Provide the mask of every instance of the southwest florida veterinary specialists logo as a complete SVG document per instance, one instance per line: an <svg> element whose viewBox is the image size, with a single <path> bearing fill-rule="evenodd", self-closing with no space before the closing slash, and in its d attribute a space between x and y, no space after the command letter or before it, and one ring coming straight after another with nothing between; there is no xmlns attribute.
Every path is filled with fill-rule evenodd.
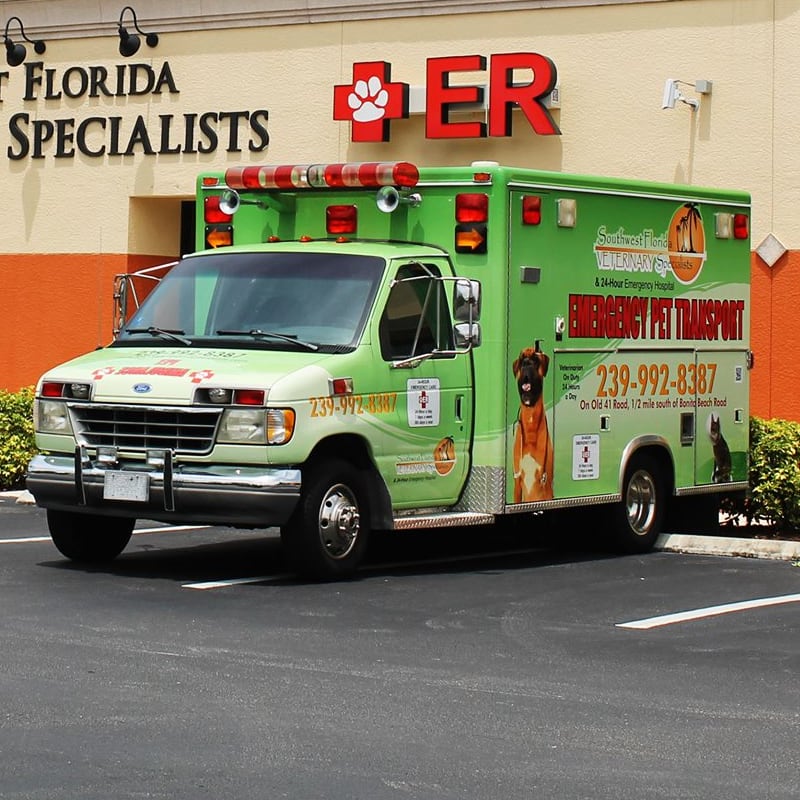
<svg viewBox="0 0 800 800"><path fill-rule="evenodd" d="M631 232L622 227L610 231L606 225L598 227L594 249L598 271L621 273L636 273L644 277L657 276L663 280L670 270L679 283L686 285L694 283L698 278L706 259L706 238L700 210L695 203L685 203L673 213L665 232L659 234L651 229Z"/></svg>

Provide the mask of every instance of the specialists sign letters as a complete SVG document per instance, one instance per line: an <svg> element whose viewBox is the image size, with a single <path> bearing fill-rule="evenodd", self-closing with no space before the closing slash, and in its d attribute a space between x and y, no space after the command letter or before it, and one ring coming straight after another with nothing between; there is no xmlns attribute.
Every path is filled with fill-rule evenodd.
<svg viewBox="0 0 800 800"><path fill-rule="evenodd" d="M188 112L180 114L160 114L153 118L144 115L128 116L95 114L81 118L74 116L50 118L24 111L13 114L8 120L9 144L6 155L10 160L43 159L49 154L56 158L73 158L78 154L89 157L147 155L211 153L222 147L228 152L262 152L269 144L267 125L269 113L265 108L256 110ZM27 103L87 99L111 102L117 98L180 94L168 61L159 68L142 63L120 64L111 69L104 66L72 66L63 71L44 67L43 61L25 63L23 101ZM9 72L0 72L0 104L8 87ZM91 108L96 109L102 104L94 102Z"/></svg>

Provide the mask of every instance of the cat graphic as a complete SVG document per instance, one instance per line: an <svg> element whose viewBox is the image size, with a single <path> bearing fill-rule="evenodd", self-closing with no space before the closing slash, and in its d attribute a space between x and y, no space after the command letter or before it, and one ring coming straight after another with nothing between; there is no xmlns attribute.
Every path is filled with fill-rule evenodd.
<svg viewBox="0 0 800 800"><path fill-rule="evenodd" d="M708 430L713 449L714 461L714 466L711 479L713 483L718 483L727 482L732 480L731 473L732 465L730 449L722 433L720 416L712 414L710 418Z"/></svg>

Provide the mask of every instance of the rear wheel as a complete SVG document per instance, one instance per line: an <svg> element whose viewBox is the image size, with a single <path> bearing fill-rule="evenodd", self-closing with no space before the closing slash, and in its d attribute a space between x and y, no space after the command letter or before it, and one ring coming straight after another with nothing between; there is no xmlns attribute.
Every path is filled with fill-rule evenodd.
<svg viewBox="0 0 800 800"><path fill-rule="evenodd" d="M613 518L613 543L619 551L630 553L641 553L651 550L662 530L665 512L666 492L663 474L656 459L645 453L632 456L625 473L621 503L616 506Z"/></svg>
<svg viewBox="0 0 800 800"><path fill-rule="evenodd" d="M291 567L304 577L316 579L329 579L349 576L355 571L365 552L370 529L370 518L367 485L362 472L348 462L332 458L312 466L306 479L299 504L288 524L281 529L281 539Z"/></svg>
<svg viewBox="0 0 800 800"><path fill-rule="evenodd" d="M135 523L134 519L119 518L48 509L47 520L51 537L57 549L66 557L76 561L88 563L104 563L112 560L122 552L130 540Z"/></svg>

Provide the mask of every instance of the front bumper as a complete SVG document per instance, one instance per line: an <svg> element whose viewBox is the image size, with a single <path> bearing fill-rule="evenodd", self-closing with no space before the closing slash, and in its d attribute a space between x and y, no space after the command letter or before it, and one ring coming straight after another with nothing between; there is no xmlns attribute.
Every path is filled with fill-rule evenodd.
<svg viewBox="0 0 800 800"><path fill-rule="evenodd" d="M258 467L239 465L174 464L171 458L165 458L162 467L152 467L138 461L122 462L110 466L90 457L85 449L79 448L74 455L37 455L29 463L27 475L27 487L39 505L46 508L166 521L253 527L281 526L287 522L299 500L301 477L300 469ZM104 497L105 476L111 470L147 475L147 492L144 500L111 500Z"/></svg>

